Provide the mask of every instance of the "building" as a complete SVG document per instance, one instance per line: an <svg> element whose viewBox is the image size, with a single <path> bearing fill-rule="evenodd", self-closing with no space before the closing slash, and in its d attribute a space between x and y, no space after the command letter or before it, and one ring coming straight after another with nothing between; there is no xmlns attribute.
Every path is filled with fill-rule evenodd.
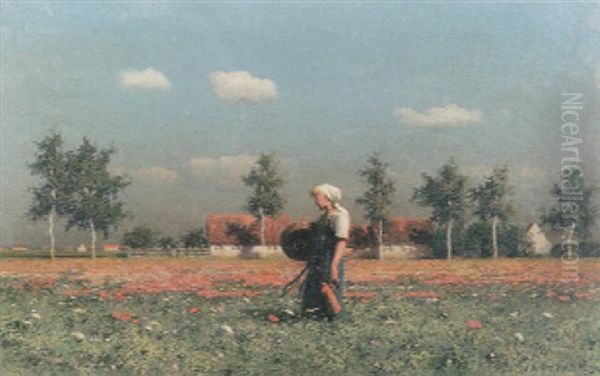
<svg viewBox="0 0 600 376"><path fill-rule="evenodd" d="M532 246L532 250L534 254L539 255L549 255L553 246L553 245L548 239L542 229L535 223L532 223L527 226L526 231L526 235L527 239L531 242Z"/></svg>
<svg viewBox="0 0 600 376"><path fill-rule="evenodd" d="M279 245L281 233L288 225L292 223L288 215L282 215L274 219L265 216L265 246L260 246L260 222L257 218L250 214L230 213L210 213L206 219L206 232L211 254L219 256L237 256L262 257L272 254L281 254L282 251Z"/></svg>
<svg viewBox="0 0 600 376"><path fill-rule="evenodd" d="M108 242L110 243L104 243L103 248L104 251L114 252L120 250L120 244L118 243Z"/></svg>
<svg viewBox="0 0 600 376"><path fill-rule="evenodd" d="M433 235L433 229L428 219L407 217L392 217L389 222L383 233L383 257L412 258L421 258L431 256L431 251L427 246ZM373 256L374 250L368 249L373 242L372 238L376 237L375 233L369 233L369 227L365 225L360 226L353 226L351 233L351 242L357 251L364 256Z"/></svg>
<svg viewBox="0 0 600 376"><path fill-rule="evenodd" d="M85 244L81 243L78 248L77 247L78 252L87 252L87 246L86 248Z"/></svg>
<svg viewBox="0 0 600 376"><path fill-rule="evenodd" d="M16 245L12 245L11 250L16 251L28 251L29 249L30 248L26 245L22 244L14 244Z"/></svg>

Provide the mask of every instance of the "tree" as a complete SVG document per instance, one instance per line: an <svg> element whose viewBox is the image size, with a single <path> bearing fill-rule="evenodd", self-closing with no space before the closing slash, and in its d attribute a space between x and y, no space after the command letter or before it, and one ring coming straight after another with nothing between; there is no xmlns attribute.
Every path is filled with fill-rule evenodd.
<svg viewBox="0 0 600 376"><path fill-rule="evenodd" d="M73 189L74 197L74 205L70 209L68 215L67 230L74 227L91 231L91 240L92 258L96 257L96 249L97 231L101 231L106 238L111 227L116 227L126 216L123 209L123 203L118 200L118 196L124 188L130 184L124 177L111 175L107 169L112 155L117 151L113 148L99 150L84 136L83 142L75 151L67 153L67 161L71 179L70 184Z"/></svg>
<svg viewBox="0 0 600 376"><path fill-rule="evenodd" d="M497 231L499 222L507 220L514 211L511 204L507 201L507 197L511 192L511 188L508 184L508 168L506 166L495 168L490 176L486 177L484 182L470 191L469 195L475 204L475 214L481 221L486 222L491 221L492 250L494 259L498 259L498 233Z"/></svg>
<svg viewBox="0 0 600 376"><path fill-rule="evenodd" d="M364 218L370 222L372 228L377 230L377 249L376 258L382 259L383 231L384 225L388 224L389 218L388 208L392 203L393 196L396 191L393 180L389 177L387 172L388 164L382 161L378 153L374 153L368 157L366 168L360 169L357 173L368 185L367 191L360 197L356 199L356 203L364 207L365 211Z"/></svg>
<svg viewBox="0 0 600 376"><path fill-rule="evenodd" d="M122 242L125 245L133 249L145 249L153 247L157 242L156 238L158 234L155 230L145 226L136 226L132 230L127 232L123 235Z"/></svg>
<svg viewBox="0 0 600 376"><path fill-rule="evenodd" d="M158 244L161 248L162 250L166 252L171 251L173 257L174 256L175 256L177 249L178 243L176 240L169 236L165 237L163 237L158 240Z"/></svg>
<svg viewBox="0 0 600 376"><path fill-rule="evenodd" d="M265 246L265 216L275 217L283 210L285 200L278 190L284 183L283 178L279 175L278 168L279 164L272 153L261 153L256 163L247 176L243 176L242 179L246 185L253 188L253 191L247 200L246 209L252 214L260 220L260 241L261 245Z"/></svg>
<svg viewBox="0 0 600 376"><path fill-rule="evenodd" d="M554 184L551 193L557 201L555 205L551 207L548 213L544 213L541 218L541 223L551 226L553 230L560 230L566 233L566 240L567 248L570 254L573 245L577 243L576 237L580 243L584 243L582 248L595 248L598 246L594 242L593 236L597 222L598 209L593 200L593 195L600 189L596 186L587 184L580 169L570 169L568 174L562 177L560 184Z"/></svg>
<svg viewBox="0 0 600 376"><path fill-rule="evenodd" d="M436 177L432 177L423 172L422 177L424 181L423 185L415 189L411 200L422 206L429 206L433 208L430 220L440 225L445 226L446 232L446 242L447 260L452 259L453 251L452 232L455 222L462 223L467 206L466 194L467 186L467 178L459 173L455 160L452 158L440 168Z"/></svg>
<svg viewBox="0 0 600 376"><path fill-rule="evenodd" d="M40 176L42 181L38 186L31 188L33 195L33 199L28 211L27 215L30 219L35 221L43 219L47 219L48 223L48 231L50 239L50 258L55 259L55 237L54 230L55 220L57 216L61 216L66 214L69 208L70 202L70 197L69 186L67 182L68 173L65 153L63 150L63 140L61 134L56 132L52 132L40 141L35 143L38 149L34 162L28 164L31 174Z"/></svg>
<svg viewBox="0 0 600 376"><path fill-rule="evenodd" d="M187 232L182 236L181 241L186 249L206 247L208 244L203 228L199 228L197 229L192 229Z"/></svg>

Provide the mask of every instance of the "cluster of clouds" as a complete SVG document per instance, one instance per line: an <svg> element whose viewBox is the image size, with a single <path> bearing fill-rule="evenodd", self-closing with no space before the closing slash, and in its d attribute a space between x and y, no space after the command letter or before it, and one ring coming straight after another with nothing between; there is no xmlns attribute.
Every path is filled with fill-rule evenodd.
<svg viewBox="0 0 600 376"><path fill-rule="evenodd" d="M258 155L240 154L238 155L225 155L217 157L193 157L189 159L182 172L161 166L154 166L128 170L123 167L115 166L111 168L111 173L118 175L129 175L136 181L163 183L172 183L181 177L181 173L187 174L190 176L208 180L215 183L229 183L235 181L241 181L240 178L248 173L258 159Z"/></svg>
<svg viewBox="0 0 600 376"><path fill-rule="evenodd" d="M458 127L483 123L481 110L470 110L451 103L441 107L432 107L423 112L420 112L410 107L396 107L393 112L395 117L400 123L415 127L435 128L446 127Z"/></svg>
<svg viewBox="0 0 600 376"><path fill-rule="evenodd" d="M222 101L231 103L242 102L253 104L273 101L277 98L278 94L276 85L272 80L259 78L252 76L248 71L238 71L228 72L218 71L211 74L210 79L213 94Z"/></svg>
<svg viewBox="0 0 600 376"><path fill-rule="evenodd" d="M217 71L210 74L209 81L213 95L221 101L227 103L238 103L255 104L274 102L279 96L277 86L273 80L266 78L259 78L244 70L227 72ZM432 107L421 112L411 107L396 107L393 111L394 116L400 124L407 125L412 127L431 128L459 127L483 123L482 111L474 109L470 110L453 103L450 103L440 107ZM120 87L125 90L131 89L152 90L168 90L172 86L168 77L161 71L149 67L143 70L121 70L119 83Z"/></svg>
<svg viewBox="0 0 600 376"><path fill-rule="evenodd" d="M255 104L271 102L275 100L278 96L277 87L273 80L265 78L259 78L246 71L234 71L230 72L216 71L211 74L209 79L213 94L220 100L227 103L242 103ZM162 72L153 68L149 67L143 70L121 70L119 78L119 86L124 90L134 89L149 90L169 90L172 86L168 77Z"/></svg>
<svg viewBox="0 0 600 376"><path fill-rule="evenodd" d="M509 173L511 178L521 183L525 181L540 181L547 177L547 172L538 167L530 166L524 166L516 167L509 167ZM468 165L460 168L468 176L477 180L491 175L493 171L493 166L480 164L478 165Z"/></svg>

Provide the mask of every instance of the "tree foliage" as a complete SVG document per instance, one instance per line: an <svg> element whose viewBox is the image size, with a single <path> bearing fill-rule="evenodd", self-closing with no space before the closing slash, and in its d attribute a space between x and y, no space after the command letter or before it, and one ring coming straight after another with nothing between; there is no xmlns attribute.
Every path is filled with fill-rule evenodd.
<svg viewBox="0 0 600 376"><path fill-rule="evenodd" d="M126 217L122 202L118 200L119 193L130 183L124 177L111 175L107 169L112 155L117 151L113 148L105 149L99 149L84 137L83 142L76 150L66 153L70 179L69 183L73 191L73 205L69 212L66 228L68 230L74 227L92 232L92 251L95 251L95 237L96 231L100 231L107 238L110 229L115 227Z"/></svg>
<svg viewBox="0 0 600 376"><path fill-rule="evenodd" d="M365 211L364 218L373 223L381 221L385 223L389 222L389 208L393 201L393 197L396 191L394 182L389 175L388 170L389 164L383 161L378 153L373 153L368 157L366 166L358 171L357 173L368 186L367 190L361 196L356 199L356 203L362 206Z"/></svg>
<svg viewBox="0 0 600 376"><path fill-rule="evenodd" d="M136 226L130 231L126 232L123 236L122 241L123 245L125 245L134 249L145 249L153 247L157 242L158 232L146 226Z"/></svg>
<svg viewBox="0 0 600 376"><path fill-rule="evenodd" d="M467 193L467 178L459 173L455 160L452 158L438 170L438 174L434 177L423 172L422 176L424 183L415 189L411 200L422 206L431 207L432 209L430 220L438 224L438 228L443 226L446 230L447 246L447 259L452 259L452 230L455 223L461 225L464 220L465 213L468 206Z"/></svg>
<svg viewBox="0 0 600 376"><path fill-rule="evenodd" d="M208 242L203 228L198 228L196 229L192 229L188 231L181 237L181 241L186 249L197 248L201 248L207 246Z"/></svg>
<svg viewBox="0 0 600 376"><path fill-rule="evenodd" d="M64 143L61 134L57 132L52 132L40 141L35 143L37 150L34 161L27 164L31 174L40 178L40 184L30 189L33 196L26 216L32 221L48 220L49 224L50 246L50 256L54 258L55 247L54 226L55 217L67 214L71 206L71 191L68 182L69 172L67 168L67 160L63 147Z"/></svg>
<svg viewBox="0 0 600 376"><path fill-rule="evenodd" d="M252 192L247 199L245 208L252 214L260 220L260 237L261 245L265 245L265 227L264 220L265 216L277 216L283 209L285 202L284 197L280 194L279 190L285 182L279 172L279 163L272 153L261 153L255 165L247 175L242 177L243 182L248 186L252 188Z"/></svg>

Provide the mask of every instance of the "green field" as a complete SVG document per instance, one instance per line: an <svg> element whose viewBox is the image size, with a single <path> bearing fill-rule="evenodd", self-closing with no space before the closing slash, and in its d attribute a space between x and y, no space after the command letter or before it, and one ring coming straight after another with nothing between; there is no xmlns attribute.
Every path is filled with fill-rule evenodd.
<svg viewBox="0 0 600 376"><path fill-rule="evenodd" d="M313 373L336 375L600 375L600 307L597 299L571 299L565 302L548 298L546 286L492 284L487 286L475 285L425 286L413 278L370 286L369 291L378 294L369 300L354 298L345 299L347 315L343 321L331 322L297 318L299 301L295 293L282 297L278 288L263 290L264 295L250 298L207 298L184 292L167 292L134 295L118 301L91 296L69 297L62 292L69 288L86 286L84 281L76 282L65 274L50 287L35 287L25 283L25 289L14 289L15 283L24 279L4 276L0 284L2 367L2 375L300 375ZM398 297L398 293L422 290L435 293L436 297ZM118 283L108 281L99 288L110 291ZM281 321L275 323L268 321L269 313L278 316Z"/></svg>

